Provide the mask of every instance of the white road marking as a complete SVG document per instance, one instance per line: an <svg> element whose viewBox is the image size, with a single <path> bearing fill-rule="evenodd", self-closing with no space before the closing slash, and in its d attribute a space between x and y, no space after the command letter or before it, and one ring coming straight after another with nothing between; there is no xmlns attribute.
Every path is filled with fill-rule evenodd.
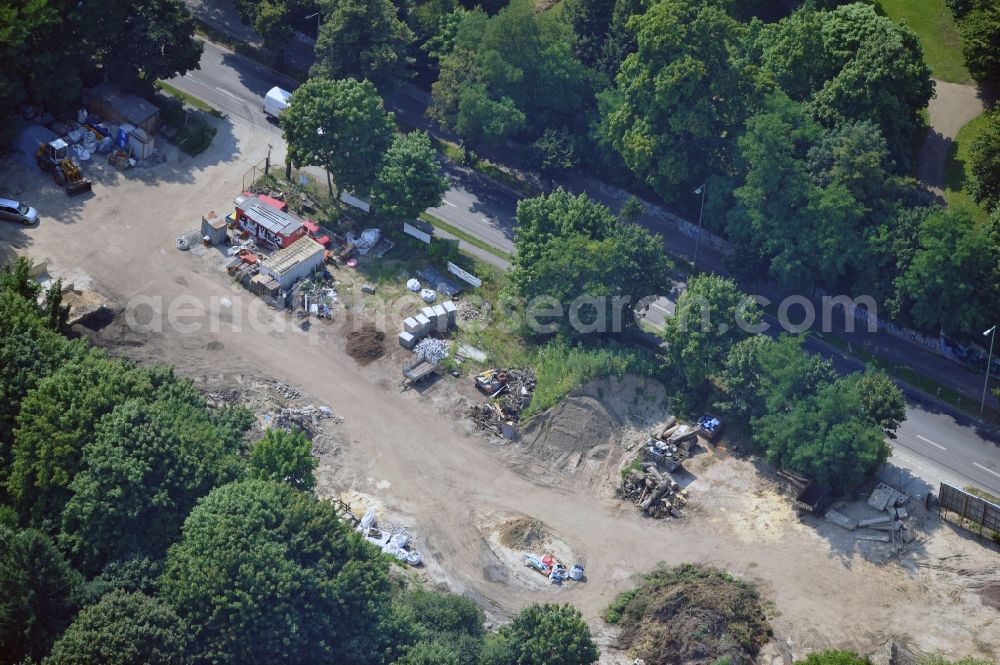
<svg viewBox="0 0 1000 665"><path fill-rule="evenodd" d="M979 463L973 462L973 465L988 473L989 473L996 477L1000 478L1000 474L986 467Z"/></svg>
<svg viewBox="0 0 1000 665"><path fill-rule="evenodd" d="M938 448L943 451L948 449L946 447L939 444L933 441L932 441L921 435L917 434L916 438L920 439L925 442Z"/></svg>
<svg viewBox="0 0 1000 665"><path fill-rule="evenodd" d="M483 217L480 219L487 224L491 223L491 221L489 218Z"/></svg>
<svg viewBox="0 0 1000 665"><path fill-rule="evenodd" d="M444 199L442 200L444 204L453 208L457 208L456 204L452 203L446 199Z"/></svg>

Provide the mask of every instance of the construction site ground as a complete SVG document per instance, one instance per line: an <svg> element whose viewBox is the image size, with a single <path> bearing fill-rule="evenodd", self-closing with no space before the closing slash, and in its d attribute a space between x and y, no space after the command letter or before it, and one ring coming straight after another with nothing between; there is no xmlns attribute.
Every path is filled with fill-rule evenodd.
<svg viewBox="0 0 1000 665"><path fill-rule="evenodd" d="M850 532L812 518L800 520L766 467L707 446L686 464L691 505L680 520L650 520L614 496L619 470L644 431L667 416L662 386L629 378L621 383L596 382L523 427L519 443L484 439L463 416L470 399L480 399L469 378L443 377L412 390L400 386L400 365L410 354L396 345L397 324L386 327L385 354L362 366L346 353L347 311L335 311L334 320L303 327L294 317L268 308L218 270L219 255L177 251L174 238L197 227L203 213L228 211L248 164L261 160L268 146L222 131L209 151L182 164L172 162L127 176L112 170L87 170L95 182L93 195L70 200L45 177L5 158L0 167L5 193L37 207L43 219L37 228L0 225L0 250L49 261L51 273L71 275L77 287L120 308L143 297L132 318L138 324L156 320L185 299L203 304L205 315L188 315L159 331L135 331L122 316L101 318L92 336L96 343L141 362L168 363L216 393L248 382L283 382L302 392L302 402L329 406L344 422L328 422L318 475L321 495L375 497L395 521L413 528L428 578L479 601L492 619L503 620L531 602L571 602L583 612L605 647L614 641L599 615L612 599L658 563L700 562L720 567L760 585L780 649L775 652L787 659L828 645L865 650L889 638L904 639L921 650L994 657L1000 652L1000 612L984 602L979 590L998 579L998 550L916 506L920 537L898 558L859 548ZM519 564L518 545L550 549L586 567L586 581L553 586ZM908 476L907 492L920 497L931 488ZM625 657L609 650L607 662Z"/></svg>

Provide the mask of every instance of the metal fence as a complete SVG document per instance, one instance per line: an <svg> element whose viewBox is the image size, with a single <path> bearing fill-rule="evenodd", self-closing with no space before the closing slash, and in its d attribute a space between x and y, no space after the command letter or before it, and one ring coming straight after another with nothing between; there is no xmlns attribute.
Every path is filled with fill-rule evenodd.
<svg viewBox="0 0 1000 665"><path fill-rule="evenodd" d="M971 523L979 526L978 533L982 534L984 529L991 531L995 534L1000 534L1000 506L991 502L945 483L941 483L939 493L940 509L954 513Z"/></svg>

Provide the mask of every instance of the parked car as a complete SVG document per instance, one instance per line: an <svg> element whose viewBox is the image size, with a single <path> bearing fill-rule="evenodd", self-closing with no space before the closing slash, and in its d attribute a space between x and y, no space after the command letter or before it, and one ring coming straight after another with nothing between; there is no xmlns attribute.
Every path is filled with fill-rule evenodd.
<svg viewBox="0 0 1000 665"><path fill-rule="evenodd" d="M0 198L0 219L18 222L27 225L32 225L38 223L38 214L36 209L16 200Z"/></svg>

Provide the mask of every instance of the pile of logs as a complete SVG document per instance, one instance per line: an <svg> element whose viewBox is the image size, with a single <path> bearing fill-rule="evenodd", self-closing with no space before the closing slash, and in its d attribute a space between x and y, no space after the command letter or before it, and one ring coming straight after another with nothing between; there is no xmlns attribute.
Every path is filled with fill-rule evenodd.
<svg viewBox="0 0 1000 665"><path fill-rule="evenodd" d="M623 480L619 493L621 497L638 505L643 514L655 518L682 517L681 508L687 504L687 490L682 489L667 473L660 471L654 463L646 462L640 465L640 469L632 469Z"/></svg>

